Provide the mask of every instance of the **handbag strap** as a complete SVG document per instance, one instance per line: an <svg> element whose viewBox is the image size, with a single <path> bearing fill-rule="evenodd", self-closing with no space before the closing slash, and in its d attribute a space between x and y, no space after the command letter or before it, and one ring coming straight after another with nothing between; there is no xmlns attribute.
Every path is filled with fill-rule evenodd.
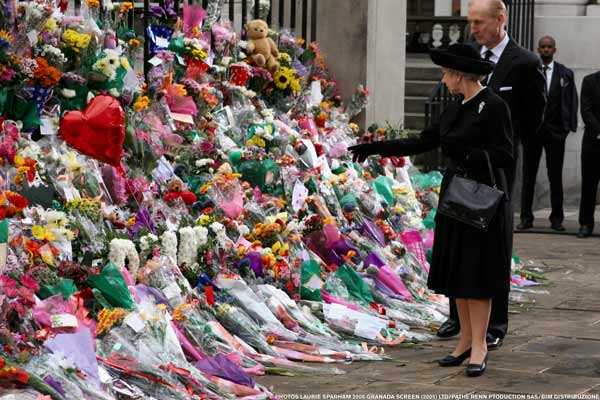
<svg viewBox="0 0 600 400"><path fill-rule="evenodd" d="M488 168L490 175L491 181L494 188L497 188L495 176L493 172L493 168L492 167L490 158L488 152L485 150L483 150L487 163Z"/></svg>

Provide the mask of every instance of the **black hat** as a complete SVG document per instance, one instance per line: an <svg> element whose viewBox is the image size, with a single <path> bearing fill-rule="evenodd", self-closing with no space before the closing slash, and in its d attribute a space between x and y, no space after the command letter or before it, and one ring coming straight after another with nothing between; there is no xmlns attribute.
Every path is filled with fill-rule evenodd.
<svg viewBox="0 0 600 400"><path fill-rule="evenodd" d="M482 75L488 75L493 69L495 64L491 62L483 60L475 48L470 45L464 44L453 44L445 50L431 49L430 56L434 63L440 66L453 69L461 72Z"/></svg>

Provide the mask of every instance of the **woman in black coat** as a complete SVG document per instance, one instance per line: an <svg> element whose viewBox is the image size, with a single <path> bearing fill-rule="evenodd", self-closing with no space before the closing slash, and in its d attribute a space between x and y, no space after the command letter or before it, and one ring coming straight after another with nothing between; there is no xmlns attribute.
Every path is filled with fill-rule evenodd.
<svg viewBox="0 0 600 400"><path fill-rule="evenodd" d="M505 193L509 193L504 171L511 166L513 154L510 114L507 104L491 90L482 86L480 80L492 71L493 64L481 59L477 51L468 45L455 44L446 51L436 50L431 53L432 60L438 65L442 66L443 82L451 93L463 95L464 100L450 103L438 122L425 129L419 137L358 145L350 147L355 161L363 162L369 155L392 156L407 156L426 152L441 146L442 151L450 160L441 185L440 199L444 196L451 178L456 173L465 173L470 178L488 185L493 185L484 151L488 152L498 188ZM438 362L442 366L457 366L470 357L466 370L467 376L479 376L485 371L487 362L486 334L492 298L508 292L510 285L512 214L510 203L506 195L501 202L487 230L481 230L441 214L437 213L432 259L428 283L429 288L436 292L456 299L461 329L460 339L454 352Z"/></svg>

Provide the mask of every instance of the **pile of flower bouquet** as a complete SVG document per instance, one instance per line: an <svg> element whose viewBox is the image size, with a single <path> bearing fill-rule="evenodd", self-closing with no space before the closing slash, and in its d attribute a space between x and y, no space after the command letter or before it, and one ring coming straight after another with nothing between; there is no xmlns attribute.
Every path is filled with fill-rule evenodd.
<svg viewBox="0 0 600 400"><path fill-rule="evenodd" d="M358 141L398 135L396 129L373 127L365 132L349 120L365 106L369 92L359 87L348 105L342 104L317 43L306 44L288 31L268 32L278 47L279 70L269 71L253 63L247 54L247 40L220 16L219 1L211 1L207 12L197 5L184 5L178 16L168 0L151 9L149 69L145 75L137 70L143 40L126 22L134 4L84 0L79 16L65 14L53 0L6 1L0 17L0 387L21 399L106 399L269 398L273 395L253 378L265 374L340 374L339 362L384 360L382 346L426 340L445 317L447 300L427 290L426 282L440 175L417 173L406 158L373 159L362 165L351 163L346 148ZM520 276L514 283L525 286L529 281Z"/></svg>

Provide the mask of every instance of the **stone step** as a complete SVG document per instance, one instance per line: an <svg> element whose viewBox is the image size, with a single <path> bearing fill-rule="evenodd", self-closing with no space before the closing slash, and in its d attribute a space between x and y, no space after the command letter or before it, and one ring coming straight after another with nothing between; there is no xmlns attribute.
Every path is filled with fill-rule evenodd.
<svg viewBox="0 0 600 400"><path fill-rule="evenodd" d="M410 113L424 113L425 105L426 100L427 102L427 97L423 96L405 96L405 112Z"/></svg>
<svg viewBox="0 0 600 400"><path fill-rule="evenodd" d="M439 81L429 80L405 80L405 96L415 96L428 97L431 93Z"/></svg>
<svg viewBox="0 0 600 400"><path fill-rule="evenodd" d="M423 113L405 113L404 124L405 129L412 130L416 130L420 131L424 128L425 122L425 117Z"/></svg>
<svg viewBox="0 0 600 400"><path fill-rule="evenodd" d="M442 76L441 69L438 67L431 64L431 66L426 65L408 64L406 67L406 80L423 81L439 81Z"/></svg>

